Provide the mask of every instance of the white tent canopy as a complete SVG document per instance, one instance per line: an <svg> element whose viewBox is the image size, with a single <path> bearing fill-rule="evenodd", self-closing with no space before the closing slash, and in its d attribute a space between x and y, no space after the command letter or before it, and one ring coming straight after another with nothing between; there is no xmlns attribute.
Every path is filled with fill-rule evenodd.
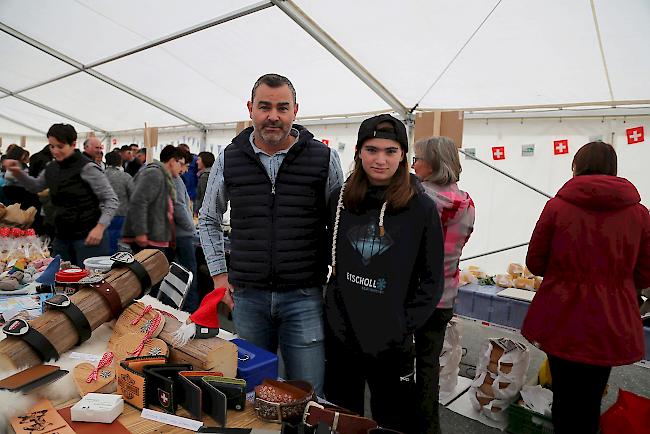
<svg viewBox="0 0 650 434"><path fill-rule="evenodd" d="M591 105L614 106L650 103L650 2L644 0L609 1L605 0L459 0L455 1L311 0L236 1L120 0L1 0L0 7L0 58L4 60L0 75L0 132L19 134L42 134L52 123L66 121L82 131L93 130L107 134L142 127L145 122L153 126L189 125L204 130L205 125L248 119L245 103L255 80L264 73L275 72L288 76L297 88L301 118L394 110L405 115L409 110L450 109L470 110Z"/></svg>

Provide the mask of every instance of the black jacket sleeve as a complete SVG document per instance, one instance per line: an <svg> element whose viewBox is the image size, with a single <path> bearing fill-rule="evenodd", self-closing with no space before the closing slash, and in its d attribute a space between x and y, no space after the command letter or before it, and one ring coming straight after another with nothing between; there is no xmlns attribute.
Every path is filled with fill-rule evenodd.
<svg viewBox="0 0 650 434"><path fill-rule="evenodd" d="M434 203L425 195L422 200L427 202L426 211L426 219L418 253L417 264L415 271L418 275L411 279L412 283L406 301L406 311L407 331L411 333L423 326L434 311L443 294L444 284L443 262L444 258L444 241L440 219Z"/></svg>

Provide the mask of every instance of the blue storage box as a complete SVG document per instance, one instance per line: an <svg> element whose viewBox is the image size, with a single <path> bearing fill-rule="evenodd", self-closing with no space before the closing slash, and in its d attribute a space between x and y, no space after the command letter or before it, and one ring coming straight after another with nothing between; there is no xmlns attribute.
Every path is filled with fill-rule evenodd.
<svg viewBox="0 0 650 434"><path fill-rule="evenodd" d="M237 378L246 380L246 393L250 392L265 379L278 379L278 359L277 355L260 348L242 339L237 338L230 341L238 346L238 359Z"/></svg>

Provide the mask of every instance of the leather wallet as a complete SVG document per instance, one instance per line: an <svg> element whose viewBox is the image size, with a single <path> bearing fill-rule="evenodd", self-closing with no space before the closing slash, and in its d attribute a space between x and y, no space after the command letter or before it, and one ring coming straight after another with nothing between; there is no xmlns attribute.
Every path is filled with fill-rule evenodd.
<svg viewBox="0 0 650 434"><path fill-rule="evenodd" d="M60 369L60 366L41 364L26 369L10 376L0 381L0 390L20 391L26 393L32 390L50 383L66 375L69 371Z"/></svg>
<svg viewBox="0 0 650 434"><path fill-rule="evenodd" d="M227 399L225 394L221 391L209 385L203 381L204 377L208 376L212 377L217 376L222 376L222 373L214 371L185 371L179 373L180 382L184 391L184 396L185 400L183 406L192 416L201 421L204 412L206 413L223 426L226 424L227 406Z"/></svg>
<svg viewBox="0 0 650 434"><path fill-rule="evenodd" d="M228 409L234 409L240 411L244 410L246 402L246 380L241 379L217 376L206 376L202 379L209 386L221 391L226 395Z"/></svg>
<svg viewBox="0 0 650 434"><path fill-rule="evenodd" d="M184 388L180 385L179 373L183 371L191 371L194 367L190 364L166 364L162 365L146 365L143 370L147 382L146 391L146 405L155 405L159 406L166 412L174 414L180 404L185 403Z"/></svg>
<svg viewBox="0 0 650 434"><path fill-rule="evenodd" d="M145 366L150 365L158 365L165 364L167 360L164 356L141 356L139 357L127 358L118 365L116 370L117 384L117 393L122 395L125 401L138 409L142 409L146 407L146 403L147 379L143 371Z"/></svg>

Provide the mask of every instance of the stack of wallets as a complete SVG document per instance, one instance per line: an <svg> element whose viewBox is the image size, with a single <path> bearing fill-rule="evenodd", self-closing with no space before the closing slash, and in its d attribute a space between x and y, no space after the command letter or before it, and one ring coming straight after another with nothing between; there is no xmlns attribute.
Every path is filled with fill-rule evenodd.
<svg viewBox="0 0 650 434"><path fill-rule="evenodd" d="M239 379L224 377L220 374L216 375L212 372L206 371L186 371L179 373L180 382L184 391L185 399L183 406L193 417L201 420L204 412L209 415L222 426L226 425L227 408L244 410L246 399L246 382Z"/></svg>
<svg viewBox="0 0 650 434"><path fill-rule="evenodd" d="M65 370L53 365L41 364L26 369L8 377L0 381L0 390L18 391L27 393L39 387L46 385L59 379L66 375L69 371Z"/></svg>
<svg viewBox="0 0 650 434"><path fill-rule="evenodd" d="M81 400L71 407L70 413L72 421L87 422L93 422L109 424L113 422L122 412L124 408L124 403L123 398L119 395L95 393L87 393Z"/></svg>
<svg viewBox="0 0 650 434"><path fill-rule="evenodd" d="M246 397L245 393L246 381L238 379L223 377L222 373L215 371L194 371L191 364L179 363L167 363L164 357L143 356L124 359L117 368L118 394L122 394L126 402L139 409L151 406L160 407L163 411L174 414L180 405L195 418L201 420L204 413L210 416L218 422L225 426L227 409L244 410Z"/></svg>

